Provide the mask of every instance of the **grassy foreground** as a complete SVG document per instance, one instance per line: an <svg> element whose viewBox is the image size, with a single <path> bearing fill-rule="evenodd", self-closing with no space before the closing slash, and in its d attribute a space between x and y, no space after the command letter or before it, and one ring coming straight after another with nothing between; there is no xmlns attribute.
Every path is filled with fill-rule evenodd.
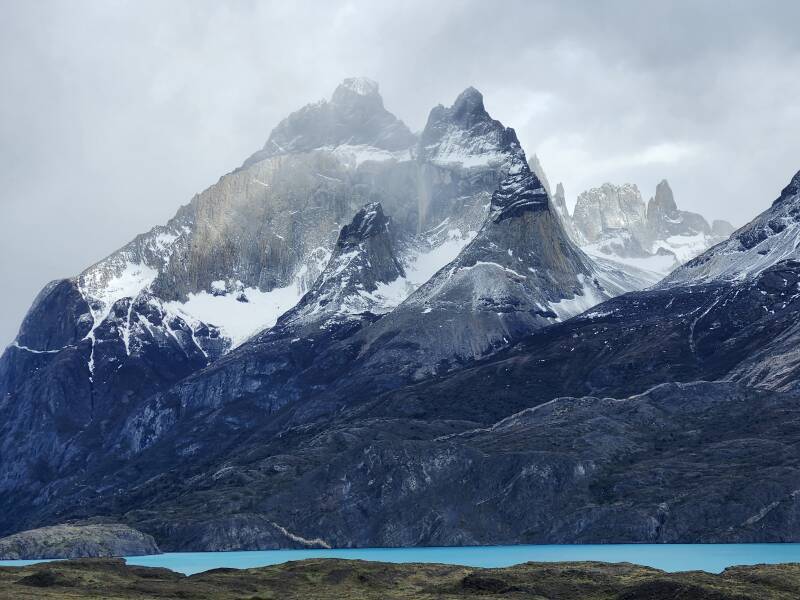
<svg viewBox="0 0 800 600"><path fill-rule="evenodd" d="M558 563L532 563L501 569L484 569L432 564L398 564L330 559L314 559L246 570L218 569L187 577L165 569L127 566L122 559L83 559L19 567L0 567L0 599L164 599L243 600L402 599L409 598L432 599L500 597L508 599L609 600L701 599L718 600L738 600L797 599L800 595L800 564L768 565L733 567L718 576L695 571L673 574L635 565L592 562Z"/></svg>

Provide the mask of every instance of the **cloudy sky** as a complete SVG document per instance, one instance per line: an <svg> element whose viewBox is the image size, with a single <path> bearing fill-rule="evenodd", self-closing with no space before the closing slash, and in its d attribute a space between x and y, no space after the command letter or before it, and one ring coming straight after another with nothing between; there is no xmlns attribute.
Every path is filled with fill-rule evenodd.
<svg viewBox="0 0 800 600"><path fill-rule="evenodd" d="M35 293L50 279L72 275L173 214L177 208L262 146L271 128L289 112L328 95L343 77L363 74L379 81L386 106L418 131L432 105L449 103L469 84L481 90L491 114L516 129L527 153L537 153L552 183L563 180L570 204L579 192L607 181L637 183L646 199L662 177L669 180L681 207L741 225L765 208L800 166L800 3L784 1L584 2L398 2L136 1L0 1L0 253L0 345L10 342Z"/></svg>

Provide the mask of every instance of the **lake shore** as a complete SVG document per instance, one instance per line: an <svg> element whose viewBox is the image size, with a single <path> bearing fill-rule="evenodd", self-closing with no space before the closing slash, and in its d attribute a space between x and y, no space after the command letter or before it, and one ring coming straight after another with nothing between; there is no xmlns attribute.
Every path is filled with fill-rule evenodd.
<svg viewBox="0 0 800 600"><path fill-rule="evenodd" d="M725 600L761 599L790 600L800 596L800 564L757 565L730 567L718 575L697 571L673 573L627 563L614 564L598 562L529 563L500 569L491 569L435 564L403 564L333 559L311 559L246 570L216 569L188 577L167 569L127 565L123 559L84 559L43 563L21 567L0 567L0 599L29 599L102 598L113 600L174 598L215 600L242 599L332 599L343 600L428 598L501 597L510 599L540 597L568 600L641 600L657 598L683 598Z"/></svg>

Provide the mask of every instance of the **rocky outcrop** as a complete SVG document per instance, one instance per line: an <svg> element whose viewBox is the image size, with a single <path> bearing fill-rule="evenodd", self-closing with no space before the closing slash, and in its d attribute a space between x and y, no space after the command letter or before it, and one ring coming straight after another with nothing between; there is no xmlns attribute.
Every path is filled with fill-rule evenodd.
<svg viewBox="0 0 800 600"><path fill-rule="evenodd" d="M63 524L35 529L14 534L0 539L0 560L30 559L57 559L132 556L160 554L160 550L151 536L121 524L95 524L75 525Z"/></svg>
<svg viewBox="0 0 800 600"><path fill-rule="evenodd" d="M629 231L635 238L643 238L645 234L645 225L646 209L637 186L630 184L617 186L607 183L602 186L582 193L578 197L572 218L576 228L580 231L587 243L595 243L604 236L622 230Z"/></svg>

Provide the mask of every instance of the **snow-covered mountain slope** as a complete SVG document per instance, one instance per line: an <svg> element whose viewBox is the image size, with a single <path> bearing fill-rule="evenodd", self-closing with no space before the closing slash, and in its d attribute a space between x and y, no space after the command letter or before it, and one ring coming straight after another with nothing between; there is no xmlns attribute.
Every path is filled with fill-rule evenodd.
<svg viewBox="0 0 800 600"><path fill-rule="evenodd" d="M380 204L370 204L358 212L351 223L342 228L331 258L322 274L297 305L281 316L274 327L261 332L208 367L187 378L167 392L148 398L142 398L121 426L121 433L109 441L115 450L127 455L139 452L162 437L177 424L181 417L190 418L205 410L216 409L246 400L267 412L273 412L298 398L301 392L295 378L313 366L319 355L330 346L353 335L361 328L369 325L402 301L408 293L408 282L394 251L389 230L390 222L383 212Z"/></svg>
<svg viewBox="0 0 800 600"><path fill-rule="evenodd" d="M728 240L717 245L674 271L659 286L668 287L717 281L733 281L755 276L775 264L783 260L800 258L798 250L800 243L800 172L798 172L768 209L748 224L733 233Z"/></svg>
<svg viewBox="0 0 800 600"><path fill-rule="evenodd" d="M331 100L309 105L285 119L272 133L264 149L251 157L242 168L222 177L219 182L194 198L167 225L156 227L82 273L76 281L91 310L92 321L99 326L116 302L145 292L161 302L164 313L183 320L196 332L213 325L225 340L225 349L235 347L255 333L273 325L281 314L296 304L327 265L340 227L366 202L379 200L392 218L392 234L408 276L407 282L413 290L449 261L473 238L482 221L492 192L507 169L507 157L500 148L505 129L496 122L475 123L474 137L462 136L459 156L468 158L467 165L439 160L442 153L433 151L433 141L426 149L432 159L412 159L418 152L416 139L384 106L374 81L349 79L336 89ZM424 137L429 141L442 121L435 109ZM459 113L475 94L466 93L449 111ZM457 150L451 130L449 152Z"/></svg>

